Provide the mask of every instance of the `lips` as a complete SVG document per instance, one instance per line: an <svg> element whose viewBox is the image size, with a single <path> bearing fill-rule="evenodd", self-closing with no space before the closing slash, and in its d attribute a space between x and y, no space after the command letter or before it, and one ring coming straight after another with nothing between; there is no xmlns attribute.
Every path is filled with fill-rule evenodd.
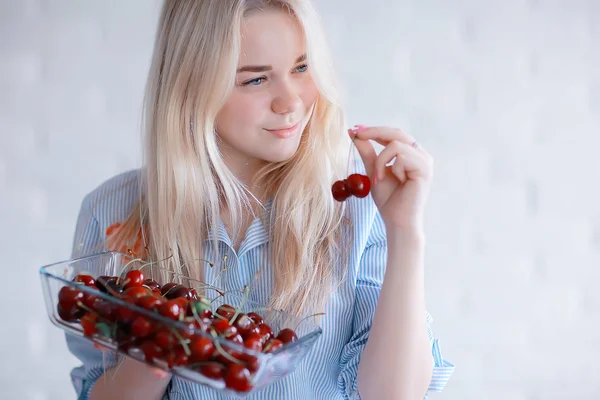
<svg viewBox="0 0 600 400"><path fill-rule="evenodd" d="M294 125L279 129L265 129L269 132L277 137L282 138L288 138L294 136L300 127L301 121L300 121L295 124Z"/></svg>
<svg viewBox="0 0 600 400"><path fill-rule="evenodd" d="M271 129L265 129L271 132L282 131L286 131L295 129L300 123L302 121L299 121L294 124L286 127Z"/></svg>

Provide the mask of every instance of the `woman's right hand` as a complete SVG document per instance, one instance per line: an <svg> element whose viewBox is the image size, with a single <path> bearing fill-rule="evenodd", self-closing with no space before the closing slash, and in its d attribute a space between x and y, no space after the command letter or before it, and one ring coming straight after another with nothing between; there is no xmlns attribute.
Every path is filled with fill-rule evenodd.
<svg viewBox="0 0 600 400"><path fill-rule="evenodd" d="M152 374L158 378L170 378L171 374L161 369L154 367L152 367L142 363L143 362L137 362L139 363L141 368L142 367L147 368ZM105 352L113 351L111 350L106 348L96 343L93 343L94 347L99 350Z"/></svg>
<svg viewBox="0 0 600 400"><path fill-rule="evenodd" d="M98 378L89 394L89 400L129 400L134 398L138 398L148 400L162 400L170 382L171 378L171 374L157 368L149 366L131 357L126 357L122 358L118 366L108 369ZM103 351L111 351L96 344L95 347Z"/></svg>

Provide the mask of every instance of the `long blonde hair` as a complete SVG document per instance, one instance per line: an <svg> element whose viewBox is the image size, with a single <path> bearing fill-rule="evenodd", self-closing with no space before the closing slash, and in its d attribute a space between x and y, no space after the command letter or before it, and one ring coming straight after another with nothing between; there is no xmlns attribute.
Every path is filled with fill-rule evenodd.
<svg viewBox="0 0 600 400"><path fill-rule="evenodd" d="M203 279L203 238L207 238L210 226L217 226L222 204L226 204L231 215L232 231L239 232L244 213L252 212L261 206L227 167L219 151L214 120L232 91L240 50L240 29L243 18L253 11L276 7L295 16L304 29L307 57L311 74L319 93L312 116L303 134L299 149L290 160L266 165L255 177L255 181L265 186L272 200L272 215L262 215L270 238L269 257L272 266L273 288L270 305L298 315L322 311L332 289L344 279L345 262L340 263L347 252L343 247L344 205L333 201L330 184L346 173L349 140L344 131L344 116L335 86L332 67L317 13L308 0L166 0L162 9L146 91L145 116L145 151L139 203L107 245L113 248L122 248L122 243L132 243L141 230L149 259L160 260L170 257L167 267L199 280ZM183 263L187 271L179 271ZM217 239L211 244L217 249Z"/></svg>

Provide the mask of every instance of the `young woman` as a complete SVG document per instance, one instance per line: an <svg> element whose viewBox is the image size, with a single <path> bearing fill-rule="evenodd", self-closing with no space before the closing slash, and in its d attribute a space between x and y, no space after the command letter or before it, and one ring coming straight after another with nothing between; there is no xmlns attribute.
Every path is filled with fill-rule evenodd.
<svg viewBox="0 0 600 400"><path fill-rule="evenodd" d="M432 175L432 158L412 137L396 128L360 126L347 130L318 16L308 0L166 0L162 10L147 87L144 166L106 181L84 198L76 229L73 258L103 249L122 250L144 259L167 260L162 267L176 269L184 264L187 275L212 283L225 256L227 262L227 279L219 281L225 290L235 290L251 284L250 299L299 315L324 313L319 322L324 333L294 373L248 398L253 399L422 399L431 390L442 390L455 367L443 359L437 342L432 335L424 296L424 247L423 214ZM70 374L77 392L83 399L226 399L218 392L157 370L126 357L117 364L86 341L67 335L68 348L84 363ZM368 196L336 201L332 195L332 184L354 172L368 175L372 189ZM348 163L350 146L355 146L360 157L357 163ZM379 156L374 150L373 141L385 146ZM215 261L215 267L195 261L202 258Z"/></svg>

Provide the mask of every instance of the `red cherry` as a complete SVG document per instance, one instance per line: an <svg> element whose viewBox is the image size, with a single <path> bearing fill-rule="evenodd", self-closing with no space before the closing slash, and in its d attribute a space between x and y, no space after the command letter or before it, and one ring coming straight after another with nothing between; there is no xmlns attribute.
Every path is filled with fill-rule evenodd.
<svg viewBox="0 0 600 400"><path fill-rule="evenodd" d="M96 323L97 321L97 315L92 313L87 313L81 318L80 323L81 325L85 336L92 337L94 333L98 332L97 331Z"/></svg>
<svg viewBox="0 0 600 400"><path fill-rule="evenodd" d="M191 297L188 288L182 285L178 284L168 289L163 295L163 296L168 298L169 299L182 298L187 299Z"/></svg>
<svg viewBox="0 0 600 400"><path fill-rule="evenodd" d="M155 342L161 347L166 350L171 349L177 342L175 336L169 331L165 328L164 330L161 330L156 333L154 337Z"/></svg>
<svg viewBox="0 0 600 400"><path fill-rule="evenodd" d="M145 340L140 346L145 356L146 361L151 362L155 359L162 357L164 351L155 341L151 340Z"/></svg>
<svg viewBox="0 0 600 400"><path fill-rule="evenodd" d="M122 323L126 323L130 322L133 318L134 316L134 312L131 308L124 306L117 306L114 312L117 321L121 322ZM135 300L133 299L128 298L124 300L130 304L135 304Z"/></svg>
<svg viewBox="0 0 600 400"><path fill-rule="evenodd" d="M230 305L226 304L222 304L224 305L219 306L216 312L218 314L225 318L225 319L229 320L235 315L236 309Z"/></svg>
<svg viewBox="0 0 600 400"><path fill-rule="evenodd" d="M198 369L206 377L219 380L223 379L225 371L225 367L221 364L217 362L210 362L200 366Z"/></svg>
<svg viewBox="0 0 600 400"><path fill-rule="evenodd" d="M282 347L285 344L278 339L273 338L273 339L268 340L265 345L263 351L266 353L271 353Z"/></svg>
<svg viewBox="0 0 600 400"><path fill-rule="evenodd" d="M105 293L109 292L108 291L107 286L110 283L108 282L112 282L116 283L117 278L115 277L105 276L101 276L97 278L95 283L99 290Z"/></svg>
<svg viewBox="0 0 600 400"><path fill-rule="evenodd" d="M95 295L84 293L83 303L86 307L91 308L93 308L93 304L99 297Z"/></svg>
<svg viewBox="0 0 600 400"><path fill-rule="evenodd" d="M349 196L350 198L350 194L348 191L347 186L345 181L337 180L332 186L332 194L335 200L340 202L345 201Z"/></svg>
<svg viewBox="0 0 600 400"><path fill-rule="evenodd" d="M244 337L244 347L245 347L249 349L254 350L259 352L262 351L263 343L262 338L259 334L253 333L251 333Z"/></svg>
<svg viewBox="0 0 600 400"><path fill-rule="evenodd" d="M236 391L241 392L245 392L249 391L253 388L250 383L250 372L245 366L238 364L233 363L229 366L226 373L225 378L225 383L227 387Z"/></svg>
<svg viewBox="0 0 600 400"><path fill-rule="evenodd" d="M351 174L346 181L346 188L349 193L357 197L362 198L366 197L369 193L371 184L368 176L360 174Z"/></svg>
<svg viewBox="0 0 600 400"><path fill-rule="evenodd" d="M116 311L119 307L113 303L107 300L97 297L96 297L92 303L90 308L102 317L110 321L114 321L116 317Z"/></svg>
<svg viewBox="0 0 600 400"><path fill-rule="evenodd" d="M131 270L126 274L125 279L126 283L126 287L131 287L142 286L142 285L144 281L144 277L141 271L137 270Z"/></svg>
<svg viewBox="0 0 600 400"><path fill-rule="evenodd" d="M142 285L146 286L151 289L159 289L160 292L160 284L153 280L148 278L143 281Z"/></svg>
<svg viewBox="0 0 600 400"><path fill-rule="evenodd" d="M76 308L70 309L72 310L66 310L62 308L61 303L57 304L57 312L60 318L68 322L75 322L84 314L84 310Z"/></svg>
<svg viewBox="0 0 600 400"><path fill-rule="evenodd" d="M147 295L137 299L136 304L141 307L148 310L152 310L157 309L163 304L167 301L162 297L158 298L151 295Z"/></svg>
<svg viewBox="0 0 600 400"><path fill-rule="evenodd" d="M171 282L169 283L164 284L161 289L161 294L166 297L166 294L169 293L171 289L178 285L179 284Z"/></svg>
<svg viewBox="0 0 600 400"><path fill-rule="evenodd" d="M146 337L152 333L152 328L153 328L152 324L146 317L138 315L133 320L131 324L131 334L137 338L141 338Z"/></svg>
<svg viewBox="0 0 600 400"><path fill-rule="evenodd" d="M238 344L240 344L240 345L244 343L242 336L238 333L230 335L224 337L226 338L226 339Z"/></svg>
<svg viewBox="0 0 600 400"><path fill-rule="evenodd" d="M212 313L210 309L210 304L206 302L199 300L193 300L188 302L186 312L187 315L191 317L197 314L199 318L212 318Z"/></svg>
<svg viewBox="0 0 600 400"><path fill-rule="evenodd" d="M85 274L78 274L73 280L74 282L78 282L82 283L86 286L95 286L95 280L91 275Z"/></svg>
<svg viewBox="0 0 600 400"><path fill-rule="evenodd" d="M239 314L236 318L233 325L237 328L239 333L243 335L250 333L251 329L252 329L253 321L245 314Z"/></svg>
<svg viewBox="0 0 600 400"><path fill-rule="evenodd" d="M186 309L187 310L190 300L185 297L176 297L178 298L173 298L172 301L176 302L180 307L185 314Z"/></svg>
<svg viewBox="0 0 600 400"><path fill-rule="evenodd" d="M185 328L178 328L177 330L178 332L183 338L188 339L192 337L195 333L196 328L197 329L202 329L197 321L184 321Z"/></svg>
<svg viewBox="0 0 600 400"><path fill-rule="evenodd" d="M145 296L147 296L150 292L148 289L142 286L131 286L133 287L129 287L123 292L122 296L126 298L136 299Z"/></svg>
<svg viewBox="0 0 600 400"><path fill-rule="evenodd" d="M293 342L295 342L298 338L296 334L292 329L286 328L281 330L278 334L276 338L285 344Z"/></svg>
<svg viewBox="0 0 600 400"><path fill-rule="evenodd" d="M243 354L242 360L246 363L248 370L252 373L256 372L259 368L261 362L259 358L255 356L247 354Z"/></svg>
<svg viewBox="0 0 600 400"><path fill-rule="evenodd" d="M60 289L58 296L58 302L61 307L64 311L72 313L78 308L77 302L83 302L84 298L84 293L80 290L69 286L65 286Z"/></svg>
<svg viewBox="0 0 600 400"><path fill-rule="evenodd" d="M264 319L258 314L254 312L251 312L247 314L250 319L256 324L260 324L264 323Z"/></svg>
<svg viewBox="0 0 600 400"><path fill-rule="evenodd" d="M232 357L234 360L243 361L244 354L236 350L234 350L222 344L222 349L216 348L212 355L215 361L217 361L226 366L228 366L237 363L234 361L232 361ZM224 354L226 352L227 356Z"/></svg>
<svg viewBox="0 0 600 400"><path fill-rule="evenodd" d="M170 368L174 366L183 366L187 365L190 361L189 357L186 353L182 346L178 346L172 351L167 354L166 360Z"/></svg>
<svg viewBox="0 0 600 400"><path fill-rule="evenodd" d="M269 325L263 323L258 325L259 334L262 338L264 343L271 339L274 335L273 331Z"/></svg>
<svg viewBox="0 0 600 400"><path fill-rule="evenodd" d="M183 311L180 306L176 301L172 300L170 300L163 304L159 307L159 313L164 316L172 319L177 320L179 319L179 316Z"/></svg>
<svg viewBox="0 0 600 400"><path fill-rule="evenodd" d="M201 362L209 360L215 350L215 346L211 340L205 337L199 336L192 338L189 346L191 353L191 362Z"/></svg>
<svg viewBox="0 0 600 400"><path fill-rule="evenodd" d="M215 319L214 321L213 319L212 325L211 325L219 335L226 336L224 337L232 336L238 333L236 328L234 326L230 325L228 321L219 319Z"/></svg>

